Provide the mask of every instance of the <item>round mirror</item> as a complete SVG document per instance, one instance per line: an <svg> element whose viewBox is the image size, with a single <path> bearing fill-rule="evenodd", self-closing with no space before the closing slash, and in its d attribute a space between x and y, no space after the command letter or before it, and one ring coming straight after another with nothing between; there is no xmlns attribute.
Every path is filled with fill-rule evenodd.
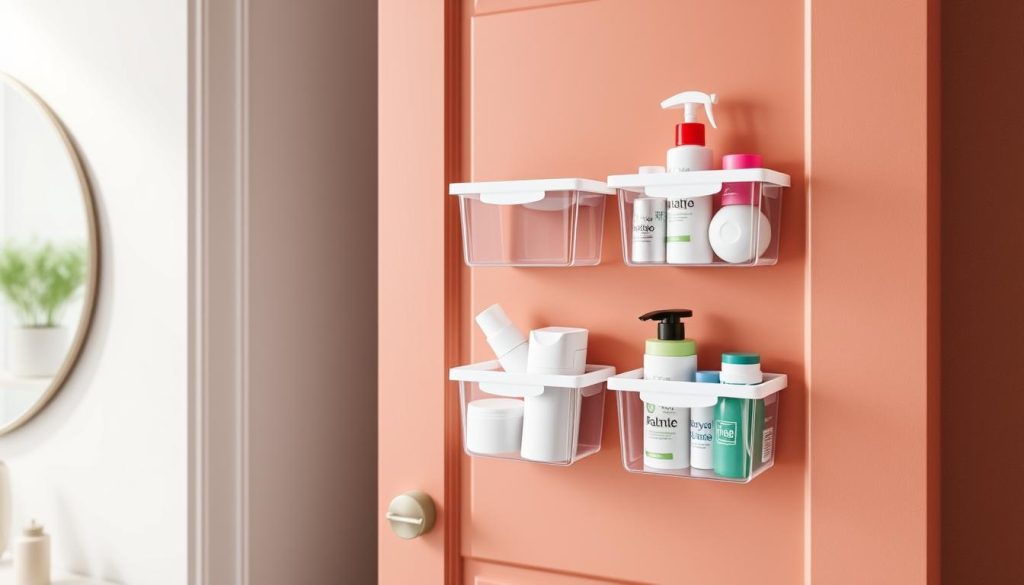
<svg viewBox="0 0 1024 585"><path fill-rule="evenodd" d="M89 327L96 293L98 270L98 243L93 201L84 170L70 138L52 111L29 88L0 72L0 435L16 429L41 410L66 380L77 359Z"/></svg>

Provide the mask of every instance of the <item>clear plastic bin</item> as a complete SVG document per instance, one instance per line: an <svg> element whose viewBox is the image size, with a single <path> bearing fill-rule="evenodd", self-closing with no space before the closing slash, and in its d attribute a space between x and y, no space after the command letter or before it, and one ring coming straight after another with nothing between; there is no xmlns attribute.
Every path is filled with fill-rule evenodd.
<svg viewBox="0 0 1024 585"><path fill-rule="evenodd" d="M611 366L587 365L585 374L577 376L545 375L503 372L497 360L451 368L449 378L459 382L464 450L470 456L518 460L557 465L569 465L600 450L603 428L605 381L616 372Z"/></svg>
<svg viewBox="0 0 1024 585"><path fill-rule="evenodd" d="M622 461L626 471L664 476L741 483L747 483L774 465L779 408L779 392L788 385L788 377L782 374L764 374L764 382L756 385L741 385L643 380L643 369L636 369L608 379L608 387L617 392ZM711 468L701 469L691 465L681 469L659 469L644 465L644 447L646 419L650 405L692 409L697 408L715 407L715 419L712 425L713 433L722 433L735 443L722 445L722 450L712 447L714 454L723 453L731 459L720 462L716 460ZM717 407L722 399L732 400L741 417L719 422Z"/></svg>
<svg viewBox="0 0 1024 585"><path fill-rule="evenodd" d="M778 259L781 224L782 190L790 185L790 176L772 170L748 169L608 176L608 185L617 188L620 215L621 235L624 262L631 266L744 266L775 265ZM667 225L673 205L677 211L682 206L682 216L691 224L675 230ZM639 198L654 199L641 210L649 211L634 224L634 212ZM653 217L649 210L659 211L665 209L665 217ZM693 224L707 226L693 232ZM656 225L661 225L663 231L658 232ZM667 241L659 242L661 236Z"/></svg>
<svg viewBox="0 0 1024 585"><path fill-rule="evenodd" d="M448 194L459 196L465 263L474 267L497 266L528 266L543 267L592 266L600 263L606 201L606 196L615 193L602 182L583 179L565 178L555 179L465 183L452 183Z"/></svg>

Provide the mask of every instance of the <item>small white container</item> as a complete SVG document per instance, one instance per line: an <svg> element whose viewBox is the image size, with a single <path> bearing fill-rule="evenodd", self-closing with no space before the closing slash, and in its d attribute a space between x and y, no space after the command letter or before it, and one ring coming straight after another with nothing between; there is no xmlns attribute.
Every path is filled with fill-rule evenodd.
<svg viewBox="0 0 1024 585"><path fill-rule="evenodd" d="M15 541L13 549L14 585L50 585L50 537L44 532L44 528L33 520L24 529L19 538Z"/></svg>
<svg viewBox="0 0 1024 585"><path fill-rule="evenodd" d="M522 400L507 398L485 398L469 402L466 411L466 449L473 453L485 455L498 455L519 452L522 439L524 406Z"/></svg>
<svg viewBox="0 0 1024 585"><path fill-rule="evenodd" d="M711 220L709 230L709 242L716 256L729 263L736 264L750 263L753 259L763 256L771 241L772 233L770 222L766 215L749 202L749 197L738 198L727 192L721 197L722 207ZM750 219L756 215L756 223Z"/></svg>

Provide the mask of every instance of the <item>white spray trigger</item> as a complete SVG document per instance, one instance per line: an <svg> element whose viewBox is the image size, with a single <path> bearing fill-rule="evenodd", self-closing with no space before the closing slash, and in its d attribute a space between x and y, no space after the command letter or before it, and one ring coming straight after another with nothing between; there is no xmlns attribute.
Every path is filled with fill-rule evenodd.
<svg viewBox="0 0 1024 585"><path fill-rule="evenodd" d="M684 111L684 122L691 123L697 121L696 116L696 105L703 104L706 115L713 128L717 128L713 114L712 105L718 102L716 94L708 94L697 91L685 91L668 98L661 102L661 108L666 109L682 108Z"/></svg>

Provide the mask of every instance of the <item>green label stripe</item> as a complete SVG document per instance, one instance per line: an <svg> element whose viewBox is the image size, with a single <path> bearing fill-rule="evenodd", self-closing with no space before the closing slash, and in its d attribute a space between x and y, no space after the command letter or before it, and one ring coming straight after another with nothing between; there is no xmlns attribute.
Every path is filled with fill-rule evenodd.
<svg viewBox="0 0 1024 585"><path fill-rule="evenodd" d="M688 235L683 235L681 236L669 236L667 239L668 242L690 242L692 238Z"/></svg>
<svg viewBox="0 0 1024 585"><path fill-rule="evenodd" d="M645 451L645 455L650 458L654 459L663 460L673 460L673 453L658 453L647 451Z"/></svg>

